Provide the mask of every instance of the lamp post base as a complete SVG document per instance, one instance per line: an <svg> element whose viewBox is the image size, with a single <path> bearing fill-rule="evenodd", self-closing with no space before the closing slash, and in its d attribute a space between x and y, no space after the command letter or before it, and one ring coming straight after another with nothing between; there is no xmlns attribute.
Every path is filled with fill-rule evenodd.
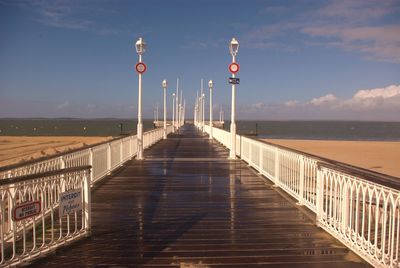
<svg viewBox="0 0 400 268"><path fill-rule="evenodd" d="M136 159L139 160L143 160L143 127L142 123L138 123L137 126L137 155Z"/></svg>
<svg viewBox="0 0 400 268"><path fill-rule="evenodd" d="M230 129L231 135L231 145L230 150L229 159L236 159L236 125L235 123L231 123Z"/></svg>

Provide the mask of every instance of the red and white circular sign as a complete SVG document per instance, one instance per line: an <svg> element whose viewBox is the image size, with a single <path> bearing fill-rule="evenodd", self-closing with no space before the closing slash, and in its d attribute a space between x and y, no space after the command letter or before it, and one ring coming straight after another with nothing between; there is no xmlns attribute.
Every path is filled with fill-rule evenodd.
<svg viewBox="0 0 400 268"><path fill-rule="evenodd" d="M142 62L138 62L140 63L137 63L135 67L137 72L141 74L145 72L147 68L146 64Z"/></svg>
<svg viewBox="0 0 400 268"><path fill-rule="evenodd" d="M230 64L228 70L229 68L229 72L233 73L231 74L235 74L239 71L240 67L239 64L238 64L234 62Z"/></svg>

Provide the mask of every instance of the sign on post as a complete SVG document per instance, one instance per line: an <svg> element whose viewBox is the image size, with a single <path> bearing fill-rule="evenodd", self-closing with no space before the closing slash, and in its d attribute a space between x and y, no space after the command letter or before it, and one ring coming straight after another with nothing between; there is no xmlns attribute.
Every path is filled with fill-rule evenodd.
<svg viewBox="0 0 400 268"><path fill-rule="evenodd" d="M140 62L136 64L135 68L137 72L141 74L145 72L147 69L147 67L145 63L141 62Z"/></svg>
<svg viewBox="0 0 400 268"><path fill-rule="evenodd" d="M35 216L40 214L41 210L41 202L39 201L34 201L30 202L27 202L19 205L13 208L12 214L14 222L15 221L20 221L27 218Z"/></svg>
<svg viewBox="0 0 400 268"><path fill-rule="evenodd" d="M229 70L229 72L233 73L231 74L236 74L240 69L240 68L239 64L238 64L234 62L230 64L228 68Z"/></svg>
<svg viewBox="0 0 400 268"><path fill-rule="evenodd" d="M82 210L82 189L75 189L66 192L60 193L60 200L59 211L60 217L62 217L71 213Z"/></svg>
<svg viewBox="0 0 400 268"><path fill-rule="evenodd" d="M229 84L239 84L240 82L240 78L237 78L229 77Z"/></svg>

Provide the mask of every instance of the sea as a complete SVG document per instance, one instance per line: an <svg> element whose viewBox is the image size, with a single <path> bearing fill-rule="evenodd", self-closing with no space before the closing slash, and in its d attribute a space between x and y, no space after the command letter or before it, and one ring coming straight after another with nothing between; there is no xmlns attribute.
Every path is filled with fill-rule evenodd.
<svg viewBox="0 0 400 268"><path fill-rule="evenodd" d="M356 121L237 121L237 133L256 136L261 138L282 139L336 140L400 141L400 122L378 122ZM30 119L16 119L4 118L0 120L0 136L115 136L126 135L136 133L136 129L137 121L129 119L74 119L69 118L55 119L46 119L42 118ZM154 128L153 120L143 120L144 131L146 131ZM224 125L224 129L229 130L230 122L225 121Z"/></svg>

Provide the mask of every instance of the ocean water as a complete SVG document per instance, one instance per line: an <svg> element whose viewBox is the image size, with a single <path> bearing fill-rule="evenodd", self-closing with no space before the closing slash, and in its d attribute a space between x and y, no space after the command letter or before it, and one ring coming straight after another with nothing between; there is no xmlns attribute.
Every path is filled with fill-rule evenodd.
<svg viewBox="0 0 400 268"><path fill-rule="evenodd" d="M6 135L15 136L117 136L127 134L136 133L137 120L119 119L0 119L0 136L8 136ZM144 131L146 131L154 128L152 120L144 120L143 125Z"/></svg>
<svg viewBox="0 0 400 268"><path fill-rule="evenodd" d="M255 134L257 131L258 137L267 138L292 139L345 140L365 140L388 141L400 141L400 122L371 122L349 121L237 121L237 132L240 134ZM127 134L136 133L136 129L137 121L125 119L0 119L0 135L23 136L118 136L122 134ZM145 131L154 128L152 120L144 120L143 122ZM229 130L230 123L226 121L224 125L225 130Z"/></svg>
<svg viewBox="0 0 400 268"><path fill-rule="evenodd" d="M353 121L237 121L237 132L240 134L252 134L257 133L257 136L262 138L283 139L299 139L322 140L360 140L383 141L400 141L400 122L375 122ZM224 128L229 131L230 122L225 122Z"/></svg>

